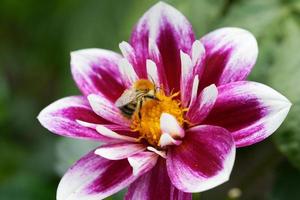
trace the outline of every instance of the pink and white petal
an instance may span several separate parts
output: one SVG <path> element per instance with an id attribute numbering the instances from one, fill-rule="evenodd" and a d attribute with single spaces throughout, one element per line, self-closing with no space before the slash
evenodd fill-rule
<path id="1" fill-rule="evenodd" d="M 122 74 L 123 80 L 123 84 L 128 88 L 130 88 L 138 79 L 138 77 L 135 71 L 134 70 L 133 66 L 130 64 L 128 60 L 123 58 L 119 60 L 119 65 L 120 73 Z"/>
<path id="2" fill-rule="evenodd" d="M 162 113 L 160 119 L 160 128 L 163 133 L 166 133 L 170 135 L 171 137 L 176 138 L 183 138 L 185 134 L 185 133 L 183 129 L 179 124 L 174 116 L 170 114 L 166 113 Z"/>
<path id="3" fill-rule="evenodd" d="M 198 95 L 198 91 L 199 81 L 198 75 L 197 74 L 194 78 L 193 83 L 191 94 L 191 99 L 189 105 L 188 109 L 189 108 L 190 110 L 192 104 L 193 106 L 196 101 L 198 96 L 196 95 Z"/>
<path id="4" fill-rule="evenodd" d="M 125 88 L 122 83 L 122 79 L 121 75 L 119 71 L 118 63 L 122 56 L 118 54 L 111 51 L 100 49 L 85 49 L 81 50 L 75 51 L 71 53 L 71 69 L 73 77 L 77 85 L 81 91 L 84 95 L 95 94 L 101 94 L 110 100 L 114 101 L 121 95 Z"/>
<path id="5" fill-rule="evenodd" d="M 201 77 L 204 71 L 205 67 L 205 56 L 206 58 L 205 48 L 203 44 L 198 40 L 195 40 L 192 46 L 192 61 L 194 68 L 194 74 L 196 74 Z"/>
<path id="6" fill-rule="evenodd" d="M 130 164 L 133 170 L 133 174 L 135 175 L 139 175 L 143 174 L 152 169 L 155 165 L 157 161 L 158 157 L 159 156 L 155 153 L 147 151 L 143 151 L 135 154 L 129 157 L 128 156 L 128 161 Z"/>
<path id="7" fill-rule="evenodd" d="M 149 80 L 153 81 L 156 86 L 162 85 L 162 83 L 160 83 L 159 74 L 158 76 L 158 71 L 156 63 L 149 59 L 148 58 L 146 62 L 147 74 L 148 80 Z"/>
<path id="8" fill-rule="evenodd" d="M 76 121 L 80 120 L 85 121 L 92 123 L 99 124 L 106 124 L 110 122 L 100 117 L 94 113 L 85 97 L 81 96 L 70 96 L 56 101 L 51 104 L 42 110 L 37 117 L 39 121 L 45 128 L 54 133 L 60 135 L 68 137 L 77 138 L 96 140 L 106 141 L 110 141 L 110 139 L 106 137 L 99 134 L 96 130 L 89 127 L 82 126 L 81 124 Z"/>
<path id="9" fill-rule="evenodd" d="M 279 93 L 266 85 L 254 82 L 246 81 L 237 82 L 231 83 L 218 87 L 219 93 L 217 100 L 211 112 L 203 123 L 221 126 L 232 132 L 237 147 L 247 146 L 258 142 L 264 139 L 273 133 L 281 124 L 285 118 L 291 106 L 289 100 Z"/>
<path id="10" fill-rule="evenodd" d="M 127 158 L 139 152 L 146 150 L 146 146 L 140 143 L 134 143 L 124 142 L 120 142 L 122 143 L 117 143 L 105 144 L 100 147 L 96 149 L 95 154 L 96 154 L 110 160 L 119 160 Z"/>
<path id="11" fill-rule="evenodd" d="M 94 112 L 101 117 L 111 122 L 122 126 L 129 127 L 130 123 L 128 119 L 127 119 L 123 116 L 122 115 L 120 111 L 112 102 L 108 100 L 104 97 L 99 95 L 94 94 L 90 94 L 87 98 Z"/>
<path id="12" fill-rule="evenodd" d="M 167 4 L 162 2 L 159 2 L 147 11 L 143 16 L 138 22 L 131 36 L 130 42 L 137 54 L 139 58 L 146 60 L 149 56 L 148 47 L 150 37 L 157 44 L 162 60 L 165 72 L 168 82 L 169 88 L 174 88 L 175 91 L 179 91 L 180 87 L 180 83 L 177 81 L 181 79 L 180 78 L 181 67 L 180 62 L 180 50 L 190 53 L 195 37 L 191 25 L 185 17 L 178 11 L 174 8 Z M 145 68 L 145 65 L 139 67 Z"/>
<path id="13" fill-rule="evenodd" d="M 203 89 L 201 93 L 199 95 L 196 101 L 193 101 L 193 104 L 191 104 L 188 111 L 186 115 L 189 121 L 190 122 L 195 125 L 198 124 L 200 124 L 207 116 L 210 112 L 214 105 L 218 95 L 218 91 L 216 86 L 213 84 Z"/>
<path id="14" fill-rule="evenodd" d="M 108 160 L 102 157 L 97 155 L 92 151 L 75 163 L 66 173 L 61 180 L 58 187 L 57 192 L 57 200 L 79 200 L 96 200 L 103 199 L 117 192 L 131 184 L 139 176 L 134 176 L 132 172 L 132 168 L 126 159 L 116 161 Z"/>
<path id="15" fill-rule="evenodd" d="M 164 159 L 158 159 L 156 166 L 150 171 L 136 180 L 136 181 L 129 186 L 128 191 L 125 197 L 126 200 L 134 200 L 138 199 L 149 200 L 157 199 L 164 200 L 192 200 L 192 194 L 183 192 L 174 187 L 171 182 L 168 176 L 166 168 Z"/>
<path id="16" fill-rule="evenodd" d="M 155 41 L 151 38 L 149 38 L 148 45 L 149 58 L 155 63 L 157 67 L 157 71 L 159 79 L 160 87 L 162 87 L 166 94 L 169 94 L 169 89 L 167 80 L 163 63 L 162 57 L 160 53 L 157 45 Z"/>
<path id="17" fill-rule="evenodd" d="M 200 125 L 192 128 L 188 130 L 182 144 L 178 146 L 173 146 L 169 148 L 166 161 L 168 173 L 172 183 L 180 190 L 186 192 L 201 192 L 217 186 L 227 181 L 228 180 L 234 163 L 235 155 L 235 147 L 233 137 L 226 129 L 219 127 L 207 125 Z"/>
<path id="18" fill-rule="evenodd" d="M 169 145 L 177 145 L 177 146 L 181 144 L 182 142 L 181 140 L 177 140 L 172 137 L 171 136 L 170 134 L 166 133 L 162 133 L 162 134 L 159 140 L 158 146 L 162 147 L 163 148 Z"/>
<path id="19" fill-rule="evenodd" d="M 191 98 L 192 88 L 193 84 L 194 74 L 193 72 L 194 68 L 192 61 L 189 55 L 181 51 L 180 50 L 181 66 L 181 76 L 180 83 L 181 101 L 183 106 L 186 107 L 188 104 Z"/>
<path id="20" fill-rule="evenodd" d="M 128 133 L 127 134 L 123 132 L 124 133 L 120 134 L 116 132 L 115 132 L 103 125 L 97 125 L 96 128 L 97 132 L 103 136 L 107 137 L 108 138 L 119 140 L 130 142 L 138 142 L 137 138 L 134 136 L 128 136 L 132 134 Z M 126 131 L 129 132 L 131 131 Z"/>
<path id="21" fill-rule="evenodd" d="M 137 56 L 136 55 L 134 48 L 128 43 L 124 41 L 120 43 L 119 46 L 120 49 L 124 58 L 131 64 L 134 69 L 136 73 L 139 78 L 146 78 L 141 76 L 143 74 L 145 73 L 141 71 L 143 69 L 139 67 L 141 62 L 144 62 L 140 60 L 139 60 Z"/>
<path id="22" fill-rule="evenodd" d="M 200 78 L 200 89 L 202 89 L 210 84 L 221 85 L 232 82 L 245 80 L 255 64 L 258 53 L 258 49 L 257 42 L 254 36 L 249 32 L 243 29 L 239 28 L 222 28 L 214 31 L 208 34 L 201 38 L 201 42 L 204 44 L 206 52 L 206 65 L 205 70 L 203 74 Z"/>
<path id="23" fill-rule="evenodd" d="M 159 150 L 151 146 L 149 146 L 148 145 L 147 150 L 156 154 L 162 157 L 162 158 L 166 158 L 166 151 L 162 150 Z"/>
<path id="24" fill-rule="evenodd" d="M 80 125 L 88 128 L 95 129 L 96 131 L 97 126 L 103 126 L 111 130 L 118 131 L 126 132 L 130 132 L 131 131 L 130 127 L 120 126 L 122 125 L 110 124 L 101 124 L 103 125 L 99 124 L 91 123 L 80 120 L 76 120 L 76 122 L 80 124 Z"/>

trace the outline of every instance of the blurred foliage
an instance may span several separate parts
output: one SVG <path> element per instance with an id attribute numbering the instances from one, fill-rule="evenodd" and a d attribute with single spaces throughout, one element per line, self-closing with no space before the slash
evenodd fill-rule
<path id="1" fill-rule="evenodd" d="M 0 132 L 0 199 L 18 200 L 55 199 L 55 191 L 61 176 L 68 167 L 85 153 L 99 144 L 62 138 L 53 135 L 39 125 L 35 117 L 41 109 L 58 98 L 79 93 L 72 80 L 69 68 L 69 52 L 78 49 L 97 47 L 118 51 L 118 43 L 129 38 L 132 28 L 140 16 L 157 1 L 151 0 L 84 0 L 57 0 L 49 1 L 27 0 L 23 1 L 13 0 L 0 0 Z M 237 187 L 242 190 L 242 195 L 239 199 L 248 200 L 269 200 L 298 199 L 300 183 L 299 173 L 300 165 L 300 59 L 299 55 L 300 41 L 300 0 L 169 0 L 168 2 L 181 11 L 191 22 L 198 37 L 214 29 L 225 26 L 236 26 L 248 29 L 257 37 L 260 51 L 259 57 L 250 79 L 267 84 L 289 98 L 293 104 L 291 111 L 283 125 L 272 137 L 276 141 L 272 144 L 270 139 L 248 148 L 239 149 L 235 166 L 229 182 L 202 194 L 201 199 L 226 199 L 229 189 Z M 121 199 L 125 191 L 108 198 L 109 199 Z M 199 199 L 199 195 L 195 195 L 193 199 Z"/>
<path id="2" fill-rule="evenodd" d="M 74 162 L 75 161 L 83 155 L 86 154 L 100 145 L 99 143 L 90 141 L 82 141 L 74 139 L 64 138 L 63 138 L 57 142 L 55 150 L 57 156 L 55 164 L 55 169 L 57 173 L 61 176 L 63 176 L 63 175 L 67 170 Z"/>
<path id="3" fill-rule="evenodd" d="M 295 199 L 295 197 L 299 198 L 300 196 L 299 184 L 300 176 L 300 171 L 295 168 L 291 166 L 287 163 L 283 162 L 278 166 L 277 171 L 278 169 L 278 174 L 274 182 L 274 186 L 272 190 L 273 190 L 271 194 L 270 199 L 275 200 L 280 200 Z"/>

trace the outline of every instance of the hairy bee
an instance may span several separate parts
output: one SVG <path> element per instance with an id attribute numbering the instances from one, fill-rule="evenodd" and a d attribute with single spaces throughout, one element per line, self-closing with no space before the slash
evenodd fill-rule
<path id="1" fill-rule="evenodd" d="M 153 100 L 157 100 L 156 95 L 157 88 L 156 87 L 154 83 L 148 80 L 144 79 L 139 79 L 141 80 L 136 81 L 132 88 L 125 90 L 121 96 L 116 100 L 115 104 L 121 111 L 124 116 L 128 118 L 131 118 L 134 113 L 138 111 L 138 115 L 140 119 L 141 117 L 140 110 L 144 101 L 151 99 Z"/>

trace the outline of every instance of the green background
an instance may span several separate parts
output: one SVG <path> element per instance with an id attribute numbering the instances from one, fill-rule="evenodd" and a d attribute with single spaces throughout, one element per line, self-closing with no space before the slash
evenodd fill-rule
<path id="1" fill-rule="evenodd" d="M 118 1 L 114 0 L 54 0 L 50 1 L 34 0 L 0 0 L 0 200 L 55 200 L 56 188 L 60 178 L 68 167 L 97 144 L 89 142 L 63 138 L 50 133 L 39 124 L 36 117 L 42 108 L 59 98 L 80 93 L 72 80 L 69 64 L 70 60 L 69 52 L 74 50 L 95 47 L 119 51 L 118 46 L 119 42 L 128 40 L 132 28 L 141 15 L 157 1 L 141 0 Z M 193 199 L 216 200 L 230 199 L 227 191 L 236 187 L 242 191 L 241 200 L 289 200 L 300 199 L 300 86 L 300 1 L 294 0 L 172 0 L 166 1 L 182 12 L 191 22 L 198 37 L 219 27 L 236 26 L 250 30 L 257 38 L 260 52 L 257 63 L 249 79 L 267 84 L 292 100 L 293 106 L 284 124 L 267 140 L 247 148 L 238 149 L 236 161 L 230 181 L 214 189 L 195 195 Z M 125 192 L 121 193 L 107 199 L 121 199 Z"/>

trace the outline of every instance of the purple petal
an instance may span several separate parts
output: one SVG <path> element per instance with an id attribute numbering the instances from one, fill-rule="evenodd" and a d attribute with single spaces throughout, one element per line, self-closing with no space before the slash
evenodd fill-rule
<path id="1" fill-rule="evenodd" d="M 100 147 L 97 150 L 96 148 L 95 154 L 99 155 L 107 159 L 114 160 L 120 160 L 128 157 L 140 152 L 144 151 L 146 148 L 147 147 L 142 144 L 138 143 L 133 143 L 123 142 L 121 143 L 105 144 Z"/>
<path id="2" fill-rule="evenodd" d="M 111 102 L 104 97 L 99 95 L 92 94 L 88 96 L 88 98 L 89 102 L 93 110 L 96 114 L 109 121 L 116 124 L 123 126 L 129 127 L 130 121 L 123 116 L 122 115 L 119 109 Z"/>
<path id="3" fill-rule="evenodd" d="M 249 32 L 243 29 L 237 28 L 221 28 L 210 33 L 201 38 L 201 42 L 204 44 L 206 52 L 206 66 L 203 74 L 199 77 L 200 81 L 200 89 L 202 89 L 210 84 L 214 84 L 218 86 L 228 83 L 243 80 L 245 80 L 250 72 L 256 61 L 258 50 L 257 43 L 255 37 Z"/>
<path id="4" fill-rule="evenodd" d="M 192 195 L 188 193 L 184 193 L 173 186 L 168 176 L 166 168 L 164 159 L 159 159 L 155 167 L 150 171 L 138 179 L 132 184 L 130 185 L 127 193 L 125 197 L 126 200 L 135 200 L 139 199 L 148 200 L 152 200 L 156 199 L 163 200 L 192 200 Z"/>
<path id="5" fill-rule="evenodd" d="M 167 4 L 162 2 L 159 2 L 147 11 L 137 24 L 131 36 L 131 40 L 130 42 L 136 52 L 138 57 L 142 60 L 146 60 L 149 56 L 149 40 L 152 39 L 156 43 L 161 56 L 163 65 L 165 68 L 165 73 L 167 77 L 170 90 L 171 89 L 175 88 L 175 91 L 179 91 L 180 87 L 178 80 L 180 80 L 181 65 L 180 62 L 180 50 L 190 53 L 192 45 L 195 39 L 191 24 L 187 20 L 179 11 Z M 145 62 L 139 66 L 146 72 Z M 145 73 L 143 76 L 148 77 Z"/>
<path id="6" fill-rule="evenodd" d="M 119 71 L 118 63 L 122 56 L 111 51 L 99 49 L 85 49 L 83 50 L 75 51 L 71 53 L 71 68 L 74 79 L 77 85 L 84 95 L 95 94 L 102 94 L 113 102 L 121 95 L 125 88 L 122 84 L 122 79 L 121 75 Z"/>
<path id="7" fill-rule="evenodd" d="M 291 104 L 288 99 L 287 99 L 279 93 L 267 86 L 262 84 L 248 81 L 242 81 L 228 84 L 218 87 L 219 94 L 214 107 L 211 112 L 203 123 L 215 125 L 223 127 L 232 132 L 237 147 L 247 146 L 258 142 L 269 136 L 271 134 L 279 127 L 285 118 L 290 108 Z"/>
<path id="8" fill-rule="evenodd" d="M 201 192 L 217 186 L 228 180 L 234 163 L 235 155 L 235 148 L 234 141 L 231 134 L 227 130 L 220 127 L 205 125 L 197 126 L 188 130 L 182 144 L 178 146 L 170 148 L 167 155 L 167 167 L 168 173 L 173 184 L 180 190 L 187 192 Z"/>
<path id="9" fill-rule="evenodd" d="M 72 97 L 67 97 L 54 102 L 42 110 L 38 115 L 38 119 L 43 126 L 50 131 L 56 134 L 68 137 L 107 141 L 111 140 L 109 138 L 102 136 L 94 129 L 87 127 L 81 125 L 78 121 L 83 121 L 98 124 L 109 124 L 108 121 L 100 117 L 94 113 L 85 97 L 79 96 L 70 96 Z"/>
<path id="10" fill-rule="evenodd" d="M 82 200 L 103 199 L 117 192 L 126 187 L 134 181 L 138 176 L 133 176 L 131 167 L 126 159 L 116 161 L 108 160 L 97 155 L 92 151 L 77 162 L 68 170 L 61 180 L 58 187 L 57 192 L 57 200 L 78 200 L 78 199 Z"/>
<path id="11" fill-rule="evenodd" d="M 189 121 L 190 122 L 194 125 L 199 124 L 205 119 L 210 112 L 214 105 L 217 98 L 218 92 L 218 91 L 215 85 L 210 85 L 202 90 L 202 91 L 199 95 L 196 100 L 193 100 L 186 115 Z"/>

